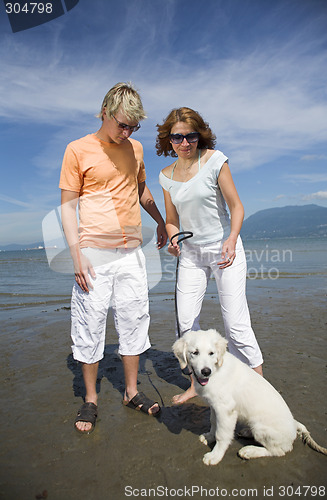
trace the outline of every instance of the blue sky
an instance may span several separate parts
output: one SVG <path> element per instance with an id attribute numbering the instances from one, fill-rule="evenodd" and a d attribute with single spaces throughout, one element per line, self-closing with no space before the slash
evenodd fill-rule
<path id="1" fill-rule="evenodd" d="M 140 92 L 148 117 L 134 137 L 143 142 L 148 184 L 161 210 L 163 206 L 162 192 L 158 182 L 159 171 L 170 161 L 155 154 L 156 124 L 161 122 L 173 107 L 188 106 L 200 112 L 217 135 L 217 147 L 227 155 L 236 185 L 248 216 L 265 208 L 314 203 L 327 207 L 327 3 L 323 0 L 155 0 L 80 0 L 77 6 L 60 18 L 28 30 L 12 34 L 2 1 L 0 5 L 0 124 L 1 130 L 0 245 L 12 243 L 29 243 L 42 240 L 42 219 L 60 204 L 59 177 L 62 158 L 67 142 L 99 129 L 100 121 L 95 117 L 106 91 L 118 81 L 132 81 Z"/>

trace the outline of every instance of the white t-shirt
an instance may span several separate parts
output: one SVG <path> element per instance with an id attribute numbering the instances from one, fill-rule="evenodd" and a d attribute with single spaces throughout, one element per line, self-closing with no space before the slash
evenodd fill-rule
<path id="1" fill-rule="evenodd" d="M 193 237 L 188 241 L 192 244 L 202 245 L 219 241 L 228 238 L 230 231 L 230 219 L 226 208 L 226 204 L 218 184 L 218 178 L 222 165 L 229 160 L 221 151 L 216 150 L 195 176 L 186 182 L 176 181 L 165 176 L 161 170 L 159 177 L 159 182 L 164 189 L 169 192 L 172 201 L 179 215 L 181 226 L 183 231 L 193 231 Z"/>

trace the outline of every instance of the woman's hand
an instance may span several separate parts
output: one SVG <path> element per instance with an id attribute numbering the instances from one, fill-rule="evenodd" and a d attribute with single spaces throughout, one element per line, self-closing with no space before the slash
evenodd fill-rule
<path id="1" fill-rule="evenodd" d="M 173 243 L 169 243 L 168 248 L 168 252 L 172 255 L 176 257 L 179 257 L 180 255 L 180 248 L 177 242 L 176 241 L 174 242 L 173 240 Z"/>
<path id="2" fill-rule="evenodd" d="M 237 238 L 233 237 L 235 236 L 230 235 L 228 239 L 223 243 L 222 251 L 221 255 L 222 259 L 221 261 L 217 263 L 217 264 L 221 270 L 228 267 L 232 265 L 235 259 L 236 255 L 235 249 L 236 245 Z"/>

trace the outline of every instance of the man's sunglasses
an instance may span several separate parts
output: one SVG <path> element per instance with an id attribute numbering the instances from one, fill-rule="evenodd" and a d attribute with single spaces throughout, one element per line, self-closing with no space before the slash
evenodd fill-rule
<path id="1" fill-rule="evenodd" d="M 198 141 L 200 137 L 200 133 L 196 132 L 193 132 L 186 135 L 180 134 L 170 134 L 170 141 L 174 144 L 181 144 L 185 138 L 188 143 L 194 143 Z"/>
<path id="2" fill-rule="evenodd" d="M 138 124 L 134 126 L 130 126 L 119 121 L 118 121 L 114 115 L 112 115 L 112 116 L 116 122 L 119 128 L 123 130 L 127 130 L 133 132 L 135 132 L 140 129 L 141 125 L 139 124 Z"/>

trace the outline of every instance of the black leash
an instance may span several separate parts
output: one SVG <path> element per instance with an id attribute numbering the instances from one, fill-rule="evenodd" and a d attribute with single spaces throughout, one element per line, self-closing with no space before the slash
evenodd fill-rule
<path id="1" fill-rule="evenodd" d="M 178 312 L 177 299 L 177 283 L 178 275 L 179 259 L 179 255 L 177 258 L 176 272 L 175 287 L 175 292 L 174 296 L 175 302 L 175 310 L 177 329 L 178 336 L 180 339 L 181 335 Z M 182 231 L 184 232 L 179 232 L 174 235 L 170 238 L 170 243 L 173 244 L 173 240 L 177 237 L 182 236 L 177 242 L 178 244 L 183 241 L 189 238 L 193 237 L 193 233 L 190 231 Z M 191 373 L 187 365 L 182 371 L 185 375 L 190 375 Z"/>

